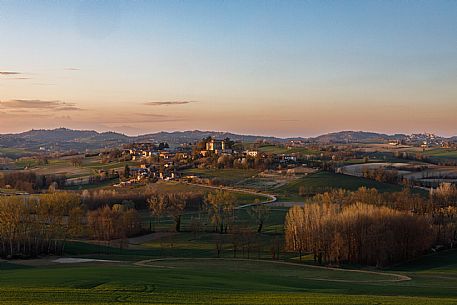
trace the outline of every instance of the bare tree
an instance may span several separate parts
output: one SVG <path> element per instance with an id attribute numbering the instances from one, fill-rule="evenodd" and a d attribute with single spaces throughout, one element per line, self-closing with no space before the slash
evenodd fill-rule
<path id="1" fill-rule="evenodd" d="M 261 233 L 265 222 L 269 217 L 270 215 L 270 207 L 264 204 L 261 204 L 259 200 L 257 199 L 256 198 L 255 203 L 252 207 L 248 209 L 248 213 L 256 222 L 258 227 L 257 230 L 258 233 Z"/>
<path id="2" fill-rule="evenodd" d="M 156 226 L 159 224 L 160 218 L 165 212 L 167 207 L 168 199 L 168 197 L 164 195 L 155 195 L 148 199 L 147 200 L 148 205 L 151 213 L 155 218 L 154 232 L 156 230 Z"/>
<path id="3" fill-rule="evenodd" d="M 209 193 L 206 197 L 206 206 L 208 214 L 210 220 L 215 226 L 217 231 L 222 234 L 227 232 L 228 226 L 230 222 L 234 219 L 235 198 L 232 193 L 220 189 L 212 193 Z"/>

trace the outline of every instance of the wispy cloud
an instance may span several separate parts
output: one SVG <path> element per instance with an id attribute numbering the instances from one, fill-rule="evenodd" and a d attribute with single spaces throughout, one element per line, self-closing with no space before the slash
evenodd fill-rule
<path id="1" fill-rule="evenodd" d="M 177 105 L 181 105 L 193 103 L 197 103 L 199 101 L 151 101 L 153 102 L 148 102 L 144 103 L 144 105 L 151 106 L 164 106 Z"/>
<path id="2" fill-rule="evenodd" d="M 47 109 L 45 110 L 64 111 L 77 111 L 82 109 L 78 107 L 73 103 L 68 103 L 57 100 L 35 100 L 13 99 L 15 100 L 0 101 L 0 108 L 13 110 L 14 109 L 27 109 L 40 110 Z"/>
<path id="3" fill-rule="evenodd" d="M 168 117 L 167 115 L 159 114 L 143 113 L 133 113 L 134 115 L 144 117 L 150 117 L 159 118 Z"/>
<path id="4" fill-rule="evenodd" d="M 74 105 L 65 104 L 65 105 L 55 109 L 58 111 L 79 111 L 84 109 L 77 107 Z"/>
<path id="5" fill-rule="evenodd" d="M 64 70 L 69 71 L 77 71 L 81 70 L 78 68 L 67 67 L 68 68 L 64 68 Z"/>
<path id="6" fill-rule="evenodd" d="M 1 80 L 28 80 L 32 78 L 23 76 L 21 76 L 25 73 L 14 71 L 0 71 L 0 76 L 6 76 Z"/>
<path id="7" fill-rule="evenodd" d="M 32 78 L 26 77 L 15 77 L 11 78 L 11 77 L 9 78 L 5 78 L 2 80 L 28 80 Z"/>
<path id="8" fill-rule="evenodd" d="M 0 75 L 7 75 L 5 76 L 12 75 L 17 75 L 22 74 L 22 73 L 14 71 L 0 71 Z"/>

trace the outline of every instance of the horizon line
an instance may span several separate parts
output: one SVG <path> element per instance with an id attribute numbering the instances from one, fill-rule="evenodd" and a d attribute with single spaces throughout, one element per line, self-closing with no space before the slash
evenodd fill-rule
<path id="1" fill-rule="evenodd" d="M 311 136 L 279 136 L 260 134 L 246 133 L 242 133 L 234 131 L 224 130 L 203 130 L 197 129 L 175 130 L 169 130 L 171 131 L 164 130 L 154 131 L 142 133 L 133 134 L 129 134 L 112 129 L 108 130 L 98 129 L 76 129 L 65 127 L 58 127 L 56 128 L 40 128 L 36 129 L 34 128 L 26 130 L 15 132 L 6 133 L 0 132 L 0 136 L 5 135 L 16 135 L 27 132 L 34 131 L 53 131 L 61 129 L 85 132 L 83 131 L 102 133 L 115 133 L 123 135 L 129 137 L 138 137 L 152 134 L 163 133 L 191 132 L 214 133 L 229 133 L 237 135 L 245 136 L 262 137 L 267 137 L 281 139 L 286 139 L 297 138 L 308 139 L 328 135 L 346 132 L 351 132 L 355 133 L 359 132 L 366 133 L 371 133 L 390 136 L 401 135 L 426 134 L 431 134 L 439 137 L 446 138 L 452 138 L 457 136 L 457 135 L 444 136 L 433 132 L 426 132 L 428 131 L 420 132 L 407 133 L 401 132 L 391 133 L 374 131 L 364 130 L 340 130 L 323 133 Z"/>

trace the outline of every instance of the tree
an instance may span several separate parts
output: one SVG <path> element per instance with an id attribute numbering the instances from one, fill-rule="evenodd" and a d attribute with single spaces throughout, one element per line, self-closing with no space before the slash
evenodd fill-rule
<path id="1" fill-rule="evenodd" d="M 150 211 L 155 218 L 155 222 L 154 231 L 155 231 L 157 225 L 159 224 L 160 218 L 165 212 L 167 207 L 168 197 L 164 195 L 157 195 L 155 196 L 150 197 L 152 198 L 147 199 L 147 201 Z"/>
<path id="2" fill-rule="evenodd" d="M 254 205 L 250 208 L 248 209 L 248 213 L 256 222 L 258 227 L 257 230 L 258 233 L 261 233 L 263 226 L 265 222 L 268 218 L 270 214 L 270 207 L 264 204 L 261 204 L 259 200 L 257 199 L 256 198 Z"/>
<path id="3" fill-rule="evenodd" d="M 56 192 L 57 188 L 58 190 L 58 186 L 57 182 L 53 181 L 55 182 L 52 182 L 48 189 L 48 192 L 52 193 Z"/>
<path id="4" fill-rule="evenodd" d="M 61 254 L 67 237 L 74 236 L 75 232 L 73 226 L 77 221 L 81 214 L 78 210 L 80 209 L 80 199 L 75 193 L 58 192 L 50 194 L 44 194 L 39 196 L 21 197 L 0 197 L 0 257 L 12 257 L 16 256 L 25 257 L 32 257 L 43 254 Z"/>
<path id="5" fill-rule="evenodd" d="M 175 223 L 175 230 L 176 232 L 180 232 L 181 228 L 181 218 L 186 206 L 187 200 L 186 195 L 181 193 L 173 193 L 168 195 L 168 199 L 167 210 L 168 214 L 172 217 Z"/>
<path id="6" fill-rule="evenodd" d="M 78 167 L 82 166 L 83 160 L 83 158 L 79 156 L 73 158 L 72 157 L 71 162 L 74 167 Z"/>
<path id="7" fill-rule="evenodd" d="M 210 221 L 215 225 L 217 231 L 222 234 L 227 232 L 229 222 L 234 218 L 235 197 L 232 193 L 220 189 L 212 193 L 208 193 L 206 197 L 206 207 L 209 217 Z"/>
<path id="8" fill-rule="evenodd" d="M 128 179 L 130 176 L 130 169 L 128 165 L 126 163 L 124 170 L 124 178 Z"/>

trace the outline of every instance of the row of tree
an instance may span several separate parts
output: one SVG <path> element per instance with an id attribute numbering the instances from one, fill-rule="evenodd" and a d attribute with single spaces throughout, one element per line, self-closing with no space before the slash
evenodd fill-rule
<path id="1" fill-rule="evenodd" d="M 296 206 L 290 209 L 287 215 L 285 225 L 285 233 L 286 249 L 299 252 L 300 256 L 304 253 L 313 253 L 315 261 L 321 264 L 329 264 L 352 263 L 381 266 L 385 266 L 394 263 L 408 260 L 421 255 L 430 248 L 433 242 L 433 231 L 431 221 L 427 217 L 399 211 L 386 207 L 379 207 L 362 203 L 357 203 L 345 206 L 325 203 L 310 203 L 300 207 Z"/>
<path id="2" fill-rule="evenodd" d="M 444 184 L 435 189 L 429 198 L 411 193 L 408 189 L 395 193 L 380 193 L 374 189 L 361 188 L 355 192 L 339 189 L 316 195 L 302 207 L 296 207 L 290 210 L 286 219 L 286 245 L 289 250 L 300 252 L 312 252 L 319 262 L 333 263 L 346 262 L 383 265 L 412 258 L 435 245 L 453 248 L 457 242 L 457 212 L 456 201 L 457 191 L 455 186 Z"/>
<path id="3" fill-rule="evenodd" d="M 60 254 L 63 250 L 66 238 L 70 236 L 78 236 L 83 225 L 85 214 L 84 210 L 81 208 L 79 196 L 68 193 L 55 193 L 38 196 L 22 197 L 0 197 L 0 257 L 26 257 L 35 256 L 43 254 Z"/>

